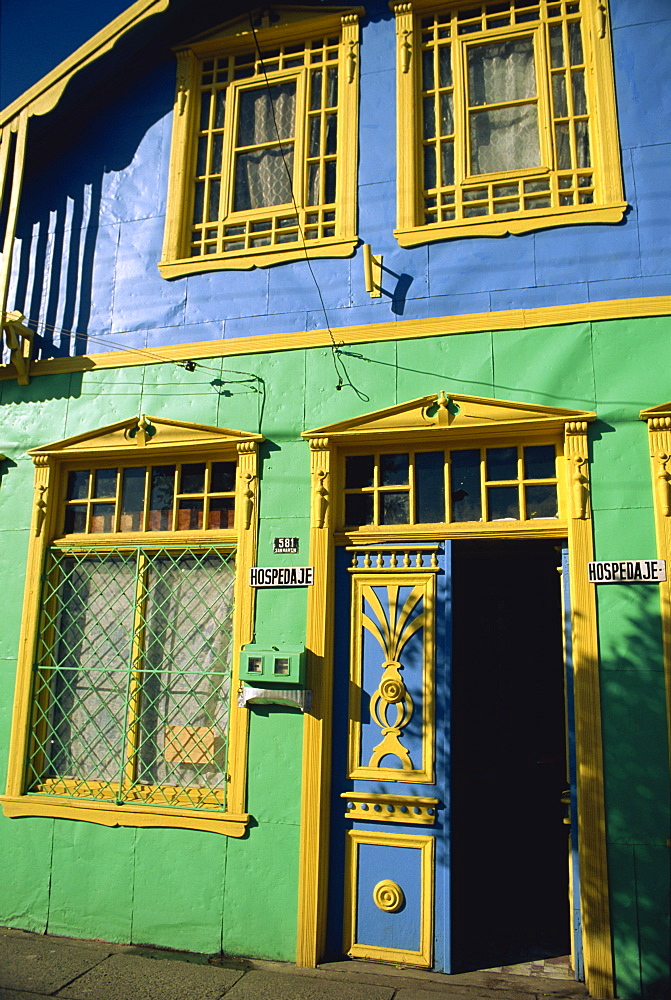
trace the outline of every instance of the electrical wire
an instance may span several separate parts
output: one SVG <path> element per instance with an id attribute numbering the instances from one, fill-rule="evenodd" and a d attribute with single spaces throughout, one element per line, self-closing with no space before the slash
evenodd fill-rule
<path id="1" fill-rule="evenodd" d="M 292 204 L 296 214 L 297 226 L 301 239 L 301 245 L 309 271 L 317 291 L 325 321 L 326 326 L 331 342 L 331 351 L 335 372 L 338 379 L 335 389 L 340 390 L 346 385 L 350 386 L 361 399 L 367 401 L 369 397 L 355 387 L 350 378 L 340 352 L 340 347 L 337 343 L 331 328 L 323 295 L 313 268 L 300 218 L 300 212 L 294 192 L 293 176 L 287 163 L 277 121 L 270 83 L 251 12 L 249 12 L 248 17 L 262 74 L 264 78 L 280 154 L 283 166 L 288 178 Z"/>

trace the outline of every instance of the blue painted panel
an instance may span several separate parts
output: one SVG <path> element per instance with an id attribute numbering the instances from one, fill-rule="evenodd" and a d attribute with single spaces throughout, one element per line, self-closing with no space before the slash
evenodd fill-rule
<path id="1" fill-rule="evenodd" d="M 422 753 L 421 735 L 424 726 L 423 695 L 423 657 L 425 628 L 420 628 L 402 648 L 399 661 L 402 665 L 401 676 L 413 703 L 413 712 L 399 739 L 402 745 L 409 753 L 413 766 L 418 769 L 421 765 Z M 370 700 L 377 688 L 382 672 L 382 665 L 386 657 L 379 643 L 369 630 L 362 627 L 363 664 L 361 706 L 361 766 L 368 766 L 375 748 L 382 742 L 383 736 L 377 722 L 370 714 Z M 389 625 L 393 628 L 412 592 L 412 587 L 399 587 L 395 617 Z M 381 604 L 387 619 L 390 615 L 389 597 L 386 585 L 372 588 Z M 402 770 L 404 765 L 398 756 L 387 755 L 380 762 L 380 767 Z M 425 609 L 425 603 L 422 597 L 408 616 L 408 627 Z M 376 612 L 372 605 L 364 598 L 364 614 L 379 624 Z M 393 724 L 396 714 L 396 706 L 389 706 L 388 719 Z"/>
<path id="2" fill-rule="evenodd" d="M 358 883 L 356 943 L 388 948 L 419 951 L 420 947 L 421 876 L 421 849 L 408 847 L 390 847 L 377 844 L 360 844 L 358 850 Z M 396 913 L 384 912 L 377 907 L 373 899 L 373 891 L 378 882 L 389 879 L 397 882 L 402 888 L 405 898 L 402 908 Z"/>

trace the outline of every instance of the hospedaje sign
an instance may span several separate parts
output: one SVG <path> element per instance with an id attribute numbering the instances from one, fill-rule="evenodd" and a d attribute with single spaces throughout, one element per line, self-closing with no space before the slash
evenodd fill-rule
<path id="1" fill-rule="evenodd" d="M 657 583 L 666 581 L 666 560 L 620 560 L 618 561 L 597 561 L 588 563 L 588 574 L 589 582 L 597 584 L 614 583 Z"/>
<path id="2" fill-rule="evenodd" d="M 314 585 L 314 567 L 251 567 L 250 572 L 250 586 L 254 588 L 271 587 L 301 587 Z"/>

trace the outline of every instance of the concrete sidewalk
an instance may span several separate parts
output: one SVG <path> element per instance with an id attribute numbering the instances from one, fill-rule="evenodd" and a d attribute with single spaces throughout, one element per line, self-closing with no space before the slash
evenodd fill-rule
<path id="1" fill-rule="evenodd" d="M 538 998 L 587 998 L 585 986 L 570 980 L 487 971 L 449 976 L 368 962 L 337 962 L 308 971 L 286 963 L 190 954 L 128 945 L 119 945 L 48 936 L 0 928 L 0 1000 L 37 1000 L 41 997 L 58 997 L 67 1000 L 249 1000 L 444 1000 L 534 1000 Z"/>

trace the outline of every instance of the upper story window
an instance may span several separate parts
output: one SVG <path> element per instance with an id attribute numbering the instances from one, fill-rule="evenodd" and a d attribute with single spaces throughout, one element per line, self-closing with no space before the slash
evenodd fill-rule
<path id="1" fill-rule="evenodd" d="M 396 7 L 399 38 L 399 241 L 404 245 L 464 235 L 501 235 L 572 222 L 615 222 L 621 219 L 625 207 L 621 185 L 611 59 L 603 4 L 600 24 L 595 21 L 597 5 L 581 0 L 505 0 L 495 3 L 432 5 L 421 2 Z"/>
<path id="2" fill-rule="evenodd" d="M 178 52 L 179 71 L 174 123 L 167 225 L 161 273 L 166 277 L 205 270 L 259 266 L 310 256 L 348 256 L 356 244 L 355 221 L 358 79 L 358 15 L 331 14 L 307 21 L 286 9 L 283 16 L 270 10 L 256 25 L 253 17 Z"/>

